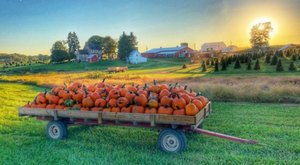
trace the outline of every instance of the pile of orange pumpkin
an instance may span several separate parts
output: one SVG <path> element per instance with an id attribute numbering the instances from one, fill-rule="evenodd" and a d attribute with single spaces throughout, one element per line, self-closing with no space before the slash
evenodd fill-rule
<path id="1" fill-rule="evenodd" d="M 201 96 L 191 90 L 187 91 L 187 86 L 180 86 L 177 84 L 158 84 L 154 81 L 151 85 L 137 86 L 133 85 L 114 85 L 107 83 L 106 84 L 105 79 L 103 81 L 92 85 L 85 86 L 79 82 L 75 82 L 69 85 L 55 87 L 50 90 L 52 91 L 45 91 L 44 93 L 40 93 L 35 97 L 34 101 L 25 105 L 25 107 L 36 108 L 41 108 L 63 110 L 99 111 L 108 112 L 144 113 L 149 114 L 158 114 L 181 115 L 188 115 L 192 116 L 198 113 L 202 109 L 204 108 L 209 101 L 203 96 Z"/>

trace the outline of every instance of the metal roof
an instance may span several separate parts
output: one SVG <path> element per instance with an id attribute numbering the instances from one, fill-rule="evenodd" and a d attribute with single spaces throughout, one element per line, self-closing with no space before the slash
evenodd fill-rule
<path id="1" fill-rule="evenodd" d="M 186 48 L 186 46 L 180 46 L 176 47 L 171 47 L 161 48 L 157 48 L 151 49 L 143 53 L 157 53 L 164 54 L 161 52 L 171 52 L 169 51 L 174 52 L 176 52 L 184 48 Z"/>

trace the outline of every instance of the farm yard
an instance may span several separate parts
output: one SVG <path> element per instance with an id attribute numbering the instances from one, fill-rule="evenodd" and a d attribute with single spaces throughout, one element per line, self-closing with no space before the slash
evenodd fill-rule
<path id="1" fill-rule="evenodd" d="M 81 164 L 128 165 L 136 164 L 157 165 L 197 165 L 202 164 L 225 165 L 255 164 L 264 165 L 275 164 L 300 165 L 300 25 L 299 14 L 300 3 L 293 0 L 247 0 L 243 1 L 231 0 L 222 1 L 196 0 L 183 1 L 179 0 L 147 1 L 131 0 L 118 1 L 92 0 L 87 3 L 82 1 L 0 1 L 0 120 L 0 165 L 31 164 Z"/>
<path id="2" fill-rule="evenodd" d="M 214 111 L 204 123 L 204 128 L 206 129 L 241 137 L 254 139 L 260 142 L 260 145 L 241 144 L 203 135 L 188 134 L 188 146 L 186 151 L 179 155 L 167 154 L 157 149 L 156 143 L 158 131 L 140 128 L 131 128 L 112 126 L 100 126 L 96 127 L 80 126 L 74 126 L 69 128 L 69 139 L 60 141 L 55 141 L 47 140 L 45 133 L 46 122 L 38 121 L 33 118 L 19 118 L 17 109 L 19 105 L 24 105 L 27 101 L 32 99 L 37 93 L 44 90 L 44 88 L 28 85 L 24 85 L 12 83 L 1 83 L 0 88 L 0 99 L 1 103 L 0 110 L 0 145 L 2 146 L 0 152 L 1 156 L 0 161 L 1 164 L 17 164 L 21 162 L 25 164 L 35 164 L 36 162 L 50 164 L 84 164 L 88 163 L 105 164 L 123 164 L 127 162 L 131 162 L 131 164 L 139 164 L 143 162 L 147 164 L 199 164 L 199 162 L 206 164 L 299 164 L 300 135 L 298 131 L 300 128 L 300 123 L 295 116 L 299 116 L 299 106 L 291 104 L 272 104 L 238 103 L 214 102 L 213 107 Z"/>

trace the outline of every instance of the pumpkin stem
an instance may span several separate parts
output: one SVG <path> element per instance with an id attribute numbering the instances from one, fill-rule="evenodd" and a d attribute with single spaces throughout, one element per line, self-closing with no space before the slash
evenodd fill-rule
<path id="1" fill-rule="evenodd" d="M 139 83 L 136 87 L 137 89 L 139 87 Z"/>
<path id="2" fill-rule="evenodd" d="M 47 93 L 47 89 L 45 89 L 44 95 L 45 97 Z"/>
<path id="3" fill-rule="evenodd" d="M 121 87 L 121 88 L 125 88 L 125 84 L 124 83 Z"/>
<path id="4" fill-rule="evenodd" d="M 187 89 L 187 85 L 185 85 L 184 88 L 185 91 Z"/>
<path id="5" fill-rule="evenodd" d="M 106 78 L 103 78 L 102 83 L 105 82 Z"/>
<path id="6" fill-rule="evenodd" d="M 153 83 L 155 86 L 156 84 L 156 80 L 154 78 Z"/>
<path id="7" fill-rule="evenodd" d="M 147 83 L 146 82 L 143 89 L 144 91 L 147 87 Z"/>

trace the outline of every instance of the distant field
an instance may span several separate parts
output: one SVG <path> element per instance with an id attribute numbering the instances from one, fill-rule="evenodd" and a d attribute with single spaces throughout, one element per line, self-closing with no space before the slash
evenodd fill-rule
<path id="1" fill-rule="evenodd" d="M 28 100 L 32 100 L 37 93 L 45 89 L 33 86 L 8 83 L 1 83 L 0 86 L 0 156 L 0 164 L 103 164 L 140 164 L 140 162 L 147 164 L 257 164 L 300 164 L 300 120 L 296 117 L 300 115 L 299 106 L 291 104 L 265 104 L 213 102 L 214 113 L 204 122 L 204 128 L 210 130 L 259 141 L 262 145 L 252 145 L 233 142 L 203 135 L 197 135 L 191 134 L 187 135 L 188 141 L 188 146 L 186 151 L 181 154 L 167 154 L 162 152 L 157 149 L 156 142 L 158 136 L 158 132 L 154 130 L 138 128 L 129 128 L 109 126 L 90 127 L 86 126 L 74 126 L 69 128 L 69 139 L 61 141 L 54 141 L 46 139 L 45 132 L 46 122 L 38 121 L 33 118 L 23 117 L 18 117 L 17 107 L 25 104 Z"/>

